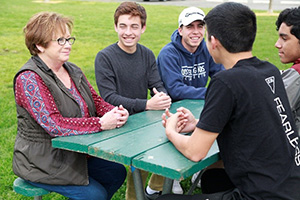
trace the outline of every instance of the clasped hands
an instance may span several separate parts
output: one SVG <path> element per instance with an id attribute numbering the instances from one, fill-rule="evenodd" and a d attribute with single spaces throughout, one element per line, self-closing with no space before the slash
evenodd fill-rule
<path id="1" fill-rule="evenodd" d="M 163 92 L 158 92 L 156 88 L 153 88 L 154 97 L 153 95 L 151 98 L 152 99 L 147 100 L 146 106 L 146 110 L 162 110 L 166 109 L 170 107 L 172 102 L 170 96 Z"/>
<path id="2" fill-rule="evenodd" d="M 121 127 L 122 126 L 126 123 L 129 115 L 128 111 L 121 105 L 119 106 L 117 106 L 110 111 L 104 114 L 100 119 L 101 126 L 102 130 L 108 130 Z"/>
<path id="3" fill-rule="evenodd" d="M 190 110 L 187 109 L 183 107 L 179 107 L 181 108 L 178 108 L 176 113 L 171 113 L 168 108 L 167 110 L 166 108 L 165 113 L 162 114 L 162 123 L 163 125 L 166 129 L 166 134 L 168 138 L 173 134 L 181 133 L 186 132 L 184 133 L 191 132 L 195 129 L 195 128 L 198 121 L 190 111 Z"/>

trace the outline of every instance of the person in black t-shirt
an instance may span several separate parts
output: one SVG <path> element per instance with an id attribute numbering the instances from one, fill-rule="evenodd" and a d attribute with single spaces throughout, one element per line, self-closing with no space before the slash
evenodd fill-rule
<path id="1" fill-rule="evenodd" d="M 207 46 L 215 62 L 223 64 L 226 70 L 218 73 L 211 79 L 205 99 L 205 105 L 198 121 L 190 111 L 180 107 L 174 115 L 167 110 L 162 117 L 167 137 L 182 154 L 191 160 L 196 162 L 204 158 L 215 140 L 217 140 L 225 169 L 224 174 L 228 176 L 227 186 L 221 187 L 234 191 L 228 193 L 224 199 L 236 199 L 251 200 L 255 199 L 274 200 L 285 199 L 296 200 L 300 199 L 300 162 L 299 139 L 280 72 L 275 66 L 252 55 L 252 48 L 256 33 L 256 16 L 248 7 L 239 3 L 227 2 L 217 6 L 209 12 L 205 18 L 207 29 Z M 167 199 L 214 199 L 213 195 L 200 194 L 196 195 L 178 195 L 171 194 L 161 196 L 158 200 Z M 203 193 L 211 193 L 220 192 L 217 188 L 209 187 L 203 178 L 201 184 Z M 189 132 L 193 131 L 191 136 L 179 134 L 177 132 Z M 213 184 L 212 180 L 208 179 Z"/>

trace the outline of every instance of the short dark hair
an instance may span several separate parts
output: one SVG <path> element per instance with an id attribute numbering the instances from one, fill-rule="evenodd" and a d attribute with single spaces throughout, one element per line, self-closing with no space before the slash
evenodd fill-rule
<path id="1" fill-rule="evenodd" d="M 295 36 L 299 41 L 300 39 L 300 6 L 297 8 L 288 8 L 282 11 L 279 15 L 275 24 L 276 24 L 277 28 L 275 29 L 278 31 L 282 23 L 284 23 L 288 26 L 290 27 L 291 25 L 291 34 Z"/>
<path id="2" fill-rule="evenodd" d="M 210 37 L 213 36 L 219 40 L 220 42 L 228 52 L 233 53 L 244 52 L 251 51 L 256 35 L 257 26 L 256 23 L 256 17 L 253 11 L 248 7 L 239 3 L 231 2 L 227 2 L 219 5 L 215 7 L 208 13 L 204 19 L 206 23 L 208 35 L 208 40 L 210 40 Z"/>
<path id="3" fill-rule="evenodd" d="M 114 22 L 117 27 L 118 20 L 120 15 L 125 15 L 127 14 L 133 16 L 139 16 L 141 20 L 141 25 L 143 28 L 146 24 L 147 15 L 146 12 L 145 8 L 139 4 L 135 2 L 124 2 L 120 4 L 116 10 L 114 16 Z"/>
<path id="4" fill-rule="evenodd" d="M 59 34 L 65 34 L 68 28 L 69 32 L 71 33 L 73 26 L 73 22 L 71 18 L 67 17 L 64 16 L 58 13 L 52 12 L 40 12 L 31 17 L 27 24 L 26 25 L 23 29 L 24 35 L 25 33 L 25 43 L 27 47 L 31 54 L 32 55 L 36 55 L 40 52 L 36 46 L 36 45 L 40 45 L 45 48 L 47 48 L 48 44 L 52 39 L 57 39 L 52 37 L 54 37 Z"/>

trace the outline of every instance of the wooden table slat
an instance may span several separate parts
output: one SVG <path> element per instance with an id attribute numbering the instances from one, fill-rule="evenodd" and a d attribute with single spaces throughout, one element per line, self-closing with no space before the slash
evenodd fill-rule
<path id="1" fill-rule="evenodd" d="M 60 137 L 52 139 L 52 146 L 56 148 L 58 148 L 75 151 L 85 153 L 89 152 L 88 151 L 88 146 L 93 144 L 99 142 L 112 138 L 125 133 L 129 131 L 132 131 L 156 122 L 161 121 L 161 116 L 163 112 L 164 111 L 148 111 L 144 112 L 138 113 L 137 114 L 130 116 L 127 122 L 124 126 L 119 129 L 115 129 L 87 135 L 83 135 L 64 137 Z"/>
<path id="2" fill-rule="evenodd" d="M 100 157 L 109 160 L 125 164 L 130 165 L 133 158 L 143 152 L 156 147 L 164 143 L 169 142 L 164 132 L 164 128 L 161 124 L 161 121 L 139 129 L 134 131 L 128 132 L 126 134 L 120 135 L 115 137 L 89 146 L 88 154 L 94 156 Z"/>
<path id="3" fill-rule="evenodd" d="M 175 179 L 180 180 L 189 177 L 194 173 L 219 160 L 219 156 L 218 149 L 215 142 L 209 152 L 206 158 L 199 162 L 193 162 L 184 157 L 173 145 L 167 138 L 165 133 L 165 129 L 162 125 L 161 120 L 161 116 L 164 111 L 146 111 L 129 116 L 127 123 L 119 129 L 110 130 L 88 135 L 75 136 L 69 137 L 60 137 L 52 139 L 52 147 L 59 148 L 84 153 L 111 161 L 118 162 L 125 165 L 131 165 L 137 168 L 137 172 L 141 169 L 154 173 L 162 175 L 170 179 Z M 187 108 L 198 118 L 204 105 L 204 100 L 184 100 L 173 103 L 170 109 L 172 113 L 176 112 L 176 109 L 182 106 Z M 139 184 L 138 180 L 140 176 L 135 177 L 135 183 L 139 194 L 142 194 L 137 198 L 144 199 L 144 190 Z M 172 190 L 168 187 L 168 191 Z"/>
<path id="4" fill-rule="evenodd" d="M 161 121 L 161 116 L 164 111 L 146 111 L 144 112 L 138 113 L 130 116 L 127 122 L 124 126 L 119 129 L 115 129 L 107 131 L 103 131 L 101 132 L 88 135 L 83 135 L 68 137 L 60 137 L 52 139 L 52 147 L 59 148 L 84 153 L 88 153 L 88 147 L 94 144 L 123 134 L 129 131 L 133 131 L 148 125 Z M 204 100 L 185 100 L 181 101 L 178 101 L 172 104 L 170 111 L 172 112 L 176 112 L 176 109 L 182 106 L 190 109 L 196 117 L 199 116 L 201 110 L 204 104 Z"/>
<path id="5" fill-rule="evenodd" d="M 132 162 L 132 166 L 157 174 L 162 175 L 168 178 L 172 179 L 181 180 L 191 176 L 196 172 L 210 165 L 219 160 L 219 151 L 218 147 L 217 142 L 213 144 L 206 157 L 203 161 L 198 162 L 194 162 L 190 160 L 185 157 L 175 148 L 171 142 L 162 145 L 154 149 L 148 151 L 140 155 L 135 157 Z M 173 159 L 168 158 L 171 153 Z M 164 154 L 163 152 L 168 152 L 168 154 Z"/>

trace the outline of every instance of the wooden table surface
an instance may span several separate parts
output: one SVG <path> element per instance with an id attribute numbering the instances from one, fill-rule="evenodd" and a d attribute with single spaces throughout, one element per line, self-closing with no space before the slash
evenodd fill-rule
<path id="1" fill-rule="evenodd" d="M 219 152 L 217 144 L 215 142 L 210 150 L 206 158 L 199 162 L 195 162 L 191 161 L 178 152 L 171 142 L 166 137 L 164 128 L 161 121 L 161 116 L 164 111 L 145 111 L 129 116 L 126 124 L 120 128 L 88 135 L 65 137 L 60 137 L 52 139 L 52 147 L 59 148 L 84 153 L 97 157 L 127 165 L 164 176 L 171 180 L 175 179 L 179 180 L 184 179 L 194 174 L 194 173 L 219 160 Z M 182 106 L 187 108 L 198 118 L 202 109 L 204 104 L 204 100 L 182 100 L 172 104 L 170 111 L 175 112 L 177 108 Z"/>

